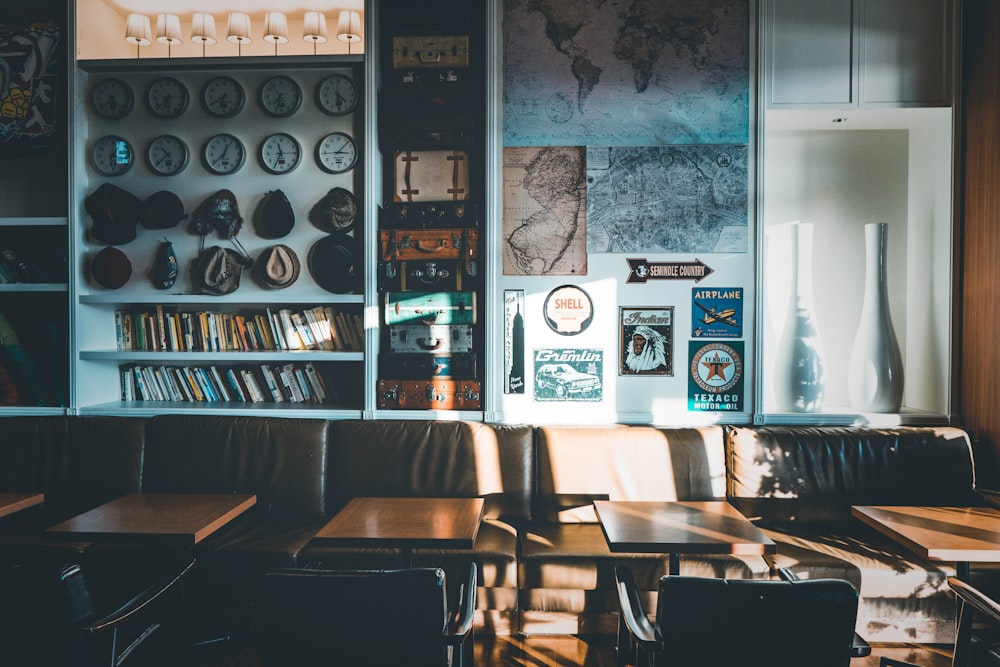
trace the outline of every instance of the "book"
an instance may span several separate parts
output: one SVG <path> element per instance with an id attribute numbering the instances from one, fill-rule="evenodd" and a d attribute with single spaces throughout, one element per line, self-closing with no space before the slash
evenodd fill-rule
<path id="1" fill-rule="evenodd" d="M 288 388 L 291 393 L 291 402 L 296 403 L 304 402 L 305 398 L 301 389 L 298 384 L 295 374 L 293 364 L 289 363 L 282 366 L 281 371 L 282 381 Z"/>
<path id="2" fill-rule="evenodd" d="M 302 342 L 305 349 L 316 349 L 318 345 L 316 340 L 312 332 L 308 326 L 303 315 L 299 313 L 292 312 L 290 315 L 291 321 Z"/>
<path id="3" fill-rule="evenodd" d="M 300 337 L 293 322 L 291 317 L 292 311 L 288 309 L 281 309 L 278 313 L 280 324 L 280 329 L 282 338 L 285 343 L 285 349 L 290 350 L 300 350 L 305 349 L 304 342 Z"/>
<path id="4" fill-rule="evenodd" d="M 156 318 L 156 339 L 158 347 L 155 349 L 162 350 L 168 350 L 168 339 L 164 313 L 164 309 L 161 303 L 155 306 Z"/>
<path id="5" fill-rule="evenodd" d="M 281 351 L 288 349 L 287 344 L 281 335 L 281 328 L 278 315 L 272 312 L 270 308 L 266 308 L 265 314 L 270 330 L 273 347 L 272 349 Z"/>
<path id="6" fill-rule="evenodd" d="M 173 377 L 169 370 L 165 365 L 161 365 L 158 370 L 158 377 L 161 378 L 162 383 L 166 390 L 165 395 L 168 400 L 180 402 L 183 399 L 178 386 L 177 388 L 173 381 Z"/>
<path id="7" fill-rule="evenodd" d="M 224 380 L 217 366 L 213 365 L 209 367 L 209 372 L 214 382 L 214 387 L 216 388 L 221 400 L 228 402 L 234 400 L 228 389 L 228 382 Z"/>
<path id="8" fill-rule="evenodd" d="M 153 370 L 151 367 L 147 366 L 142 368 L 146 387 L 151 397 L 151 400 L 158 401 L 164 401 L 165 397 Z"/>
<path id="9" fill-rule="evenodd" d="M 125 347 L 124 326 L 123 322 L 124 314 L 122 310 L 116 310 L 114 314 L 116 341 L 116 350 L 121 351 L 128 349 Z"/>
<path id="10" fill-rule="evenodd" d="M 279 386 L 280 381 L 270 366 L 266 364 L 262 364 L 260 368 L 271 396 L 275 403 L 284 402 L 284 397 Z"/>
<path id="11" fill-rule="evenodd" d="M 184 367 L 182 371 L 194 396 L 196 401 L 201 402 L 206 400 L 204 395 L 201 390 L 200 383 L 197 382 L 191 367 Z"/>
<path id="12" fill-rule="evenodd" d="M 336 311 L 331 307 L 327 306 L 323 308 L 326 323 L 330 330 L 331 340 L 335 350 L 340 350 L 345 349 L 345 342 L 339 334 L 335 323 Z"/>
<path id="13" fill-rule="evenodd" d="M 316 397 L 316 402 L 321 404 L 326 402 L 326 394 L 325 385 L 321 377 L 312 362 L 307 362 L 304 367 L 307 378 L 311 386 L 313 395 Z"/>
<path id="14" fill-rule="evenodd" d="M 260 402 L 264 402 L 264 396 L 262 391 L 253 374 L 248 370 L 245 369 L 240 371 L 242 377 L 245 385 L 252 398 L 252 402 L 258 403 Z"/>
<path id="15" fill-rule="evenodd" d="M 210 380 L 202 367 L 191 367 L 192 373 L 199 386 L 206 401 L 211 402 L 218 401 L 218 396 L 212 387 Z"/>
<path id="16" fill-rule="evenodd" d="M 196 400 L 187 381 L 182 368 L 176 367 L 172 367 L 171 372 L 177 385 L 186 401 L 192 402 Z"/>
<path id="17" fill-rule="evenodd" d="M 327 322 L 323 306 L 310 309 L 306 309 L 303 313 L 307 323 L 317 343 L 317 347 L 321 349 L 331 351 L 335 349 L 333 343 L 328 322 Z"/>
<path id="18" fill-rule="evenodd" d="M 303 401 L 309 403 L 313 403 L 314 401 L 310 385 L 304 371 L 301 367 L 295 366 L 293 370 L 295 380 L 303 396 Z"/>

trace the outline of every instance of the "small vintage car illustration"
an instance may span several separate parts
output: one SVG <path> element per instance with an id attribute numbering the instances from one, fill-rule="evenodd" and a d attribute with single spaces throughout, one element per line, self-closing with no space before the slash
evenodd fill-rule
<path id="1" fill-rule="evenodd" d="M 576 394 L 590 394 L 601 389 L 601 381 L 598 376 L 582 372 L 565 363 L 544 364 L 537 370 L 535 380 L 537 389 L 550 389 L 559 397 Z"/>

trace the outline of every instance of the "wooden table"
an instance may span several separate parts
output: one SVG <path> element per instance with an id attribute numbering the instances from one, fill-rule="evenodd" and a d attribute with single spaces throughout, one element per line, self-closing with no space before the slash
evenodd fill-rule
<path id="1" fill-rule="evenodd" d="M 401 547 L 404 551 L 404 559 L 410 562 L 413 548 L 444 548 L 471 549 L 478 533 L 484 506 L 484 498 L 398 498 L 358 497 L 353 499 L 314 536 L 313 541 L 317 545 L 355 547 Z"/>
<path id="2" fill-rule="evenodd" d="M 971 563 L 1000 563 L 1000 511 L 991 507 L 880 506 L 852 506 L 851 511 L 853 516 L 882 534 L 913 552 L 929 560 L 955 562 L 957 579 L 969 582 Z M 967 654 L 970 649 L 973 614 L 956 615 L 956 637 L 963 637 L 962 646 L 956 643 L 955 654 Z M 909 663 L 895 662 L 901 665 Z"/>
<path id="3" fill-rule="evenodd" d="M 180 546 L 192 546 L 251 508 L 256 502 L 256 495 L 248 494 L 129 494 L 47 529 L 45 533 L 51 537 L 87 541 L 106 541 L 111 540 L 162 543 Z"/>
<path id="4" fill-rule="evenodd" d="M 680 553 L 715 554 L 759 555 L 776 553 L 776 544 L 726 501 L 681 502 L 631 501 L 597 500 L 594 505 L 610 550 L 614 553 L 669 553 L 669 575 L 679 575 Z"/>
<path id="5" fill-rule="evenodd" d="M 7 516 L 31 507 L 39 505 L 44 502 L 44 494 L 40 493 L 24 493 L 4 492 L 0 494 L 0 517 Z"/>

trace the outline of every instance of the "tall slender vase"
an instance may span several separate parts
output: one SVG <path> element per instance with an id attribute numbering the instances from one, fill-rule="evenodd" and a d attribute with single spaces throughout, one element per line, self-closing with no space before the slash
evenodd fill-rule
<path id="1" fill-rule="evenodd" d="M 775 394 L 779 410 L 793 412 L 816 412 L 822 409 L 826 383 L 826 372 L 823 345 L 817 328 L 814 310 L 812 268 L 813 224 L 796 222 L 791 224 L 791 278 L 792 292 L 784 328 L 777 351 L 775 371 Z"/>
<path id="2" fill-rule="evenodd" d="M 904 372 L 900 350 L 891 319 L 888 300 L 886 266 L 886 243 L 888 227 L 885 223 L 865 224 L 866 254 L 865 289 L 861 318 L 849 362 L 848 389 L 850 404 L 856 410 L 868 412 L 893 413 L 900 411 L 904 385 Z"/>

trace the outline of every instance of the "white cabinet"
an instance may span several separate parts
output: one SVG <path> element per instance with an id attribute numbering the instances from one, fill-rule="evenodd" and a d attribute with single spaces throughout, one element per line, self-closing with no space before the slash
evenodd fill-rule
<path id="1" fill-rule="evenodd" d="M 763 3 L 764 44 L 763 52 L 765 101 L 768 108 L 859 108 L 927 106 L 950 106 L 954 13 L 952 0 L 768 0 Z"/>

